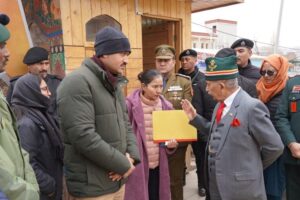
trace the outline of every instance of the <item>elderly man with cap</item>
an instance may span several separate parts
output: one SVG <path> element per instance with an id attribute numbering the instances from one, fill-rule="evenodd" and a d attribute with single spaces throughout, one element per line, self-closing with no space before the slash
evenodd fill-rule
<path id="1" fill-rule="evenodd" d="M 2 191 L 8 199 L 13 200 L 39 200 L 38 185 L 34 173 L 29 163 L 29 158 L 28 153 L 23 150 L 20 145 L 19 140 L 16 121 L 9 106 L 6 101 L 2 91 L 0 93 L 0 114 L 1 116 L 0 121 L 1 125 L 0 144 L 0 191 Z M 6 46 L 6 43 L 10 36 L 8 29 L 2 24 L 0 19 L 0 68 L 2 72 L 4 70 L 8 60 L 10 54 Z"/>
<path id="2" fill-rule="evenodd" d="M 28 72 L 34 74 L 38 75 L 45 80 L 49 89 L 51 93 L 51 107 L 49 108 L 49 112 L 55 114 L 55 116 L 57 111 L 56 100 L 56 91 L 62 79 L 55 75 L 48 74 L 49 66 L 50 66 L 49 59 L 49 54 L 47 50 L 41 47 L 31 47 L 26 53 L 23 59 L 23 63 L 27 65 L 28 69 Z M 6 98 L 9 104 L 11 105 L 11 98 L 13 91 L 14 86 L 20 76 L 18 76 L 11 79 L 9 88 L 8 93 Z"/>
<path id="3" fill-rule="evenodd" d="M 236 64 L 236 56 L 232 55 L 224 58 L 215 57 L 207 58 L 206 61 L 207 67 L 205 75 L 206 79 L 206 90 L 218 103 L 213 112 L 211 121 L 196 113 L 190 102 L 186 100 L 182 100 L 182 107 L 190 120 L 190 124 L 194 126 L 201 132 L 208 135 L 208 143 L 206 151 L 206 167 L 208 178 L 208 194 L 210 200 L 266 200 L 266 195 L 263 178 L 263 169 L 268 166 L 280 156 L 283 150 L 283 144 L 270 119 L 269 112 L 263 103 L 256 99 L 251 97 L 242 89 L 238 86 L 238 68 Z"/>
<path id="4" fill-rule="evenodd" d="M 192 104 L 195 108 L 198 114 L 202 116 L 209 121 L 211 121 L 213 111 L 217 103 L 212 97 L 206 90 L 206 83 L 205 78 L 200 80 L 200 81 L 197 85 L 193 87 L 194 94 L 192 100 Z M 206 192 L 204 180 L 204 166 L 205 150 L 207 143 L 207 136 L 200 131 L 198 131 L 198 141 L 192 143 L 196 161 L 198 181 L 198 194 L 201 196 L 205 196 Z M 237 77 L 239 86 L 244 90 L 252 97 L 257 97 L 256 86 L 252 82 L 252 81 L 240 75 Z M 230 48 L 223 48 L 216 53 L 215 57 L 222 58 L 232 56 L 236 56 L 236 52 Z"/>
<path id="5" fill-rule="evenodd" d="M 128 57 L 131 51 L 128 38 L 121 32 L 111 27 L 105 27 L 97 33 L 94 46 L 96 55 L 91 58 L 86 58 L 78 69 L 66 76 L 58 89 L 58 95 L 57 99 L 59 116 L 61 121 L 61 129 L 63 134 L 65 149 L 64 161 L 68 191 L 78 200 L 90 199 L 99 200 L 105 199 L 112 200 L 123 200 L 125 189 L 124 185 L 127 177 L 133 172 L 135 164 L 139 163 L 139 155 L 134 134 L 128 118 L 125 102 L 121 86 L 124 82 L 125 78 L 122 74 L 128 62 Z"/>
<path id="6" fill-rule="evenodd" d="M 190 77 L 181 74 L 177 74 L 174 72 L 175 64 L 175 49 L 168 45 L 163 44 L 156 47 L 155 52 L 155 59 L 156 69 L 163 75 L 163 79 L 164 87 L 162 92 L 164 97 L 169 101 L 170 101 L 175 109 L 181 109 L 181 105 L 180 103 L 182 99 L 187 99 L 191 101 L 192 97 L 191 90 L 191 82 Z M 189 143 L 181 142 L 178 147 L 175 153 L 169 156 L 169 167 L 171 187 L 171 192 L 172 200 L 183 200 L 183 189 L 185 172 L 185 155 L 188 144 Z"/>
<path id="7" fill-rule="evenodd" d="M 259 68 L 251 64 L 251 62 L 250 58 L 252 54 L 252 49 L 254 45 L 253 41 L 250 40 L 245 38 L 243 38 L 236 40 L 231 46 L 231 48 L 235 50 L 237 55 L 237 63 L 239 71 L 239 74 L 253 81 L 253 83 L 256 83 L 260 77 L 260 75 Z"/>

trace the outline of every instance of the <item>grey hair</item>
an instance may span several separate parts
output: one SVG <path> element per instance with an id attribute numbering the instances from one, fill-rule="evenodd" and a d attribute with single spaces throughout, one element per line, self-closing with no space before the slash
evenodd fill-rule
<path id="1" fill-rule="evenodd" d="M 224 81 L 225 86 L 230 89 L 233 89 L 238 87 L 238 79 L 236 78 L 232 79 L 229 79 Z"/>

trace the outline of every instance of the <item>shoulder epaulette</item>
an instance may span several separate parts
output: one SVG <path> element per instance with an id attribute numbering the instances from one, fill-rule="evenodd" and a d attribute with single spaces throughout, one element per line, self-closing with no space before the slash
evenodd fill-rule
<path id="1" fill-rule="evenodd" d="M 176 72 L 176 76 L 179 76 L 185 78 L 189 80 L 191 80 L 190 76 L 185 75 L 177 73 Z"/>

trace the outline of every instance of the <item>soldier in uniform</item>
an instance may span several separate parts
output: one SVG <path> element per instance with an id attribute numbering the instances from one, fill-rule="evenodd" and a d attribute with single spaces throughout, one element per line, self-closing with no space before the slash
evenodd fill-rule
<path id="1" fill-rule="evenodd" d="M 7 94 L 9 83 L 9 78 L 5 71 L 5 65 L 3 64 L 1 65 L 0 66 L 0 88 L 4 96 L 8 95 Z M 5 26 L 10 22 L 10 18 L 5 14 L 4 13 L 0 13 L 0 24 L 4 26 Z M 8 59 L 9 58 L 5 59 L 8 60 Z"/>
<path id="2" fill-rule="evenodd" d="M 197 53 L 195 50 L 191 49 L 187 49 L 183 51 L 182 51 L 179 56 L 179 59 L 181 63 L 181 67 L 178 72 L 180 74 L 182 74 L 190 77 L 193 86 L 197 84 L 201 79 L 205 79 L 204 73 L 200 72 L 196 65 L 197 61 Z"/>
<path id="3" fill-rule="evenodd" d="M 281 102 L 278 107 L 276 117 L 277 123 L 276 121 L 275 126 L 285 146 L 284 156 L 286 179 L 286 186 L 287 200 L 300 200 L 300 122 L 300 76 L 296 76 L 288 81 L 284 90 L 281 97 Z"/>
<path id="4" fill-rule="evenodd" d="M 251 64 L 250 58 L 252 54 L 252 49 L 254 45 L 253 41 L 250 40 L 245 38 L 242 38 L 237 40 L 231 45 L 231 48 L 235 50 L 237 55 L 237 63 L 240 75 L 252 80 L 252 81 L 255 85 L 256 83 L 260 77 L 259 68 Z"/>
<path id="5" fill-rule="evenodd" d="M 189 76 L 174 73 L 175 61 L 175 49 L 168 45 L 158 45 L 155 50 L 155 60 L 156 68 L 163 76 L 163 82 L 164 88 L 162 93 L 165 98 L 172 103 L 175 109 L 181 109 L 181 100 L 184 99 L 191 101 L 192 97 L 191 90 L 191 81 Z M 185 155 L 188 143 L 180 143 L 175 153 L 169 156 L 169 167 L 171 187 L 171 192 L 172 200 L 183 200 L 183 193 L 185 162 Z"/>
<path id="6" fill-rule="evenodd" d="M 49 107 L 49 112 L 55 114 L 56 116 L 56 91 L 61 81 L 61 80 L 58 76 L 54 75 L 48 74 L 49 67 L 50 65 L 48 55 L 49 57 L 49 55 L 47 50 L 41 47 L 33 47 L 28 50 L 23 59 L 23 63 L 27 65 L 28 67 L 28 72 L 33 74 L 40 75 L 45 81 L 51 93 L 51 98 L 50 96 L 52 103 L 50 109 Z M 13 91 L 14 86 L 17 81 L 21 76 L 16 76 L 18 77 L 13 77 L 10 81 L 10 85 L 8 91 L 7 97 L 6 97 L 9 104 L 11 105 L 11 98 Z"/>
<path id="7" fill-rule="evenodd" d="M 183 51 L 179 54 L 179 59 L 181 63 L 181 67 L 178 72 L 178 73 L 189 76 L 191 78 L 193 93 L 194 94 L 191 102 L 196 101 L 195 98 L 200 98 L 198 94 L 200 93 L 199 87 L 200 83 L 201 85 L 204 84 L 199 82 L 205 82 L 205 78 L 204 73 L 201 72 L 196 65 L 197 61 L 197 53 L 195 50 L 191 49 L 187 49 Z M 203 166 L 205 148 L 206 144 L 206 140 L 202 137 L 201 138 L 198 132 L 198 137 L 197 141 L 193 142 L 192 143 L 192 147 L 195 157 L 197 170 L 198 188 L 198 194 L 201 196 L 205 196 L 204 181 L 203 179 L 204 175 L 204 171 Z M 194 107 L 202 107 L 202 105 L 194 105 L 193 103 Z"/>

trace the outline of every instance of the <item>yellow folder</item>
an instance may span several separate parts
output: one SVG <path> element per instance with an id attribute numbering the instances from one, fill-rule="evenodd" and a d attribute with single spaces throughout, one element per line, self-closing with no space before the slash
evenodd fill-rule
<path id="1" fill-rule="evenodd" d="M 163 111 L 154 111 L 152 116 L 153 118 L 153 138 L 154 142 L 163 142 L 171 139 L 175 139 L 182 142 L 185 141 L 196 141 L 197 139 L 197 132 L 196 128 L 195 128 L 189 124 L 189 120 L 183 110 L 165 110 Z"/>

